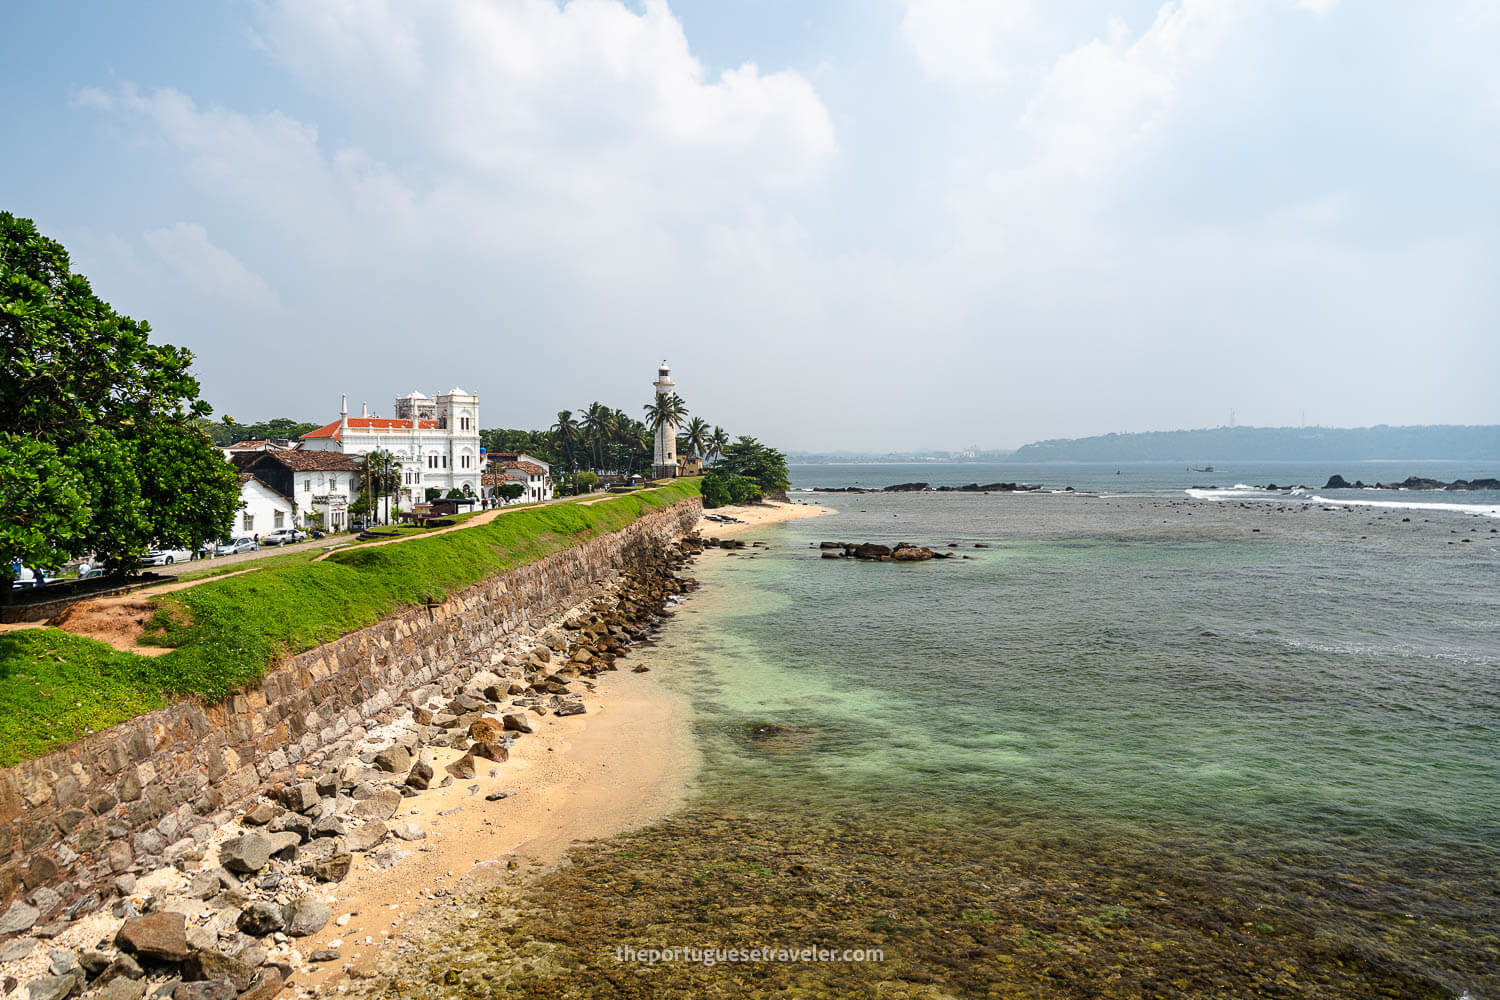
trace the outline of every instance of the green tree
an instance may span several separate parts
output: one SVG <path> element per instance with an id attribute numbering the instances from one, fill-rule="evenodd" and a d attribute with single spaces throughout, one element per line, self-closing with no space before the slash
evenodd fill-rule
<path id="1" fill-rule="evenodd" d="M 663 424 L 670 423 L 674 426 L 680 425 L 689 412 L 684 401 L 674 392 L 670 394 L 659 394 L 651 403 L 645 404 L 646 423 L 653 434 L 658 431 Z"/>
<path id="2" fill-rule="evenodd" d="M 688 454 L 700 458 L 705 456 L 710 433 L 709 425 L 700 417 L 693 417 L 684 430 L 683 440 Z"/>
<path id="3" fill-rule="evenodd" d="M 379 513 L 381 499 L 385 500 L 385 522 L 389 521 L 390 510 L 389 497 L 399 489 L 400 463 L 390 451 L 376 450 L 368 453 L 360 460 L 357 475 L 367 499 L 368 509 Z"/>
<path id="4" fill-rule="evenodd" d="M 593 459 L 592 468 L 597 471 L 603 468 L 603 450 L 613 429 L 614 421 L 614 411 L 597 400 L 586 408 L 581 424 L 587 436 Z"/>
<path id="5" fill-rule="evenodd" d="M 599 476 L 595 473 L 591 471 L 583 471 L 576 474 L 574 478 L 575 493 L 584 493 L 591 492 L 596 485 L 597 487 L 599 480 Z"/>
<path id="6" fill-rule="evenodd" d="M 707 449 L 707 457 L 712 460 L 721 456 L 725 447 L 729 445 L 730 441 L 722 426 L 715 426 L 706 441 Z"/>
<path id="7" fill-rule="evenodd" d="M 496 493 L 502 498 L 507 501 L 511 501 L 520 497 L 525 491 L 524 485 L 519 482 L 512 481 L 501 484 L 494 488 Z"/>
<path id="8" fill-rule="evenodd" d="M 734 474 L 715 471 L 709 471 L 704 477 L 701 488 L 703 504 L 708 509 L 752 502 L 760 497 L 759 487 L 746 477 Z"/>
<path id="9" fill-rule="evenodd" d="M 557 413 L 557 422 L 552 426 L 551 431 L 559 454 L 568 469 L 578 469 L 576 450 L 579 443 L 580 429 L 570 410 L 562 410 Z"/>
<path id="10" fill-rule="evenodd" d="M 4 509 L 0 521 L 0 601 L 10 598 L 9 569 L 16 559 L 50 566 L 92 551 L 114 570 L 131 568 L 151 543 L 194 548 L 225 533 L 240 502 L 238 476 L 199 427 L 212 410 L 199 396 L 199 383 L 190 373 L 191 351 L 150 341 L 150 325 L 119 314 L 94 294 L 85 276 L 74 273 L 63 245 L 40 234 L 31 221 L 0 211 L 0 426 L 5 429 L 0 449 Z"/>
<path id="11" fill-rule="evenodd" d="M 790 483 L 785 454 L 762 444 L 752 437 L 741 436 L 734 443 L 726 445 L 711 469 L 721 475 L 741 476 L 755 484 L 760 495 L 785 493 Z"/>

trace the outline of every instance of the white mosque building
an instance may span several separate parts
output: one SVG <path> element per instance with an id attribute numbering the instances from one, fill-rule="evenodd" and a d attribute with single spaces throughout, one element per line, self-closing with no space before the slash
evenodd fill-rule
<path id="1" fill-rule="evenodd" d="M 399 509 L 410 509 L 414 503 L 424 502 L 427 488 L 436 487 L 444 495 L 455 488 L 478 498 L 484 470 L 479 439 L 478 396 L 457 387 L 432 397 L 416 391 L 396 399 L 394 417 L 371 416 L 364 404 L 360 416 L 348 416 L 347 394 L 342 399 L 340 419 L 302 436 L 301 447 L 304 451 L 337 451 L 349 455 L 362 455 L 378 450 L 391 452 L 400 464 L 400 483 L 395 500 Z"/>

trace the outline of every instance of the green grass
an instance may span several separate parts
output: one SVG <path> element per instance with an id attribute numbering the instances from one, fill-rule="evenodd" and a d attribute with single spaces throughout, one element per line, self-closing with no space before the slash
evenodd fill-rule
<path id="1" fill-rule="evenodd" d="M 169 698 L 149 677 L 151 659 L 134 654 L 117 652 L 105 644 L 54 629 L 31 629 L 0 634 L 0 766 L 6 767 L 42 754 L 85 735 L 167 705 Z"/>
<path id="2" fill-rule="evenodd" d="M 117 652 L 103 644 L 48 628 L 0 634 L 0 763 L 8 764 L 44 753 L 83 735 L 190 695 L 214 703 L 259 678 L 275 661 L 378 622 L 403 607 L 440 601 L 488 578 L 591 538 L 624 528 L 647 512 L 698 494 L 697 480 L 687 480 L 655 490 L 616 497 L 588 506 L 568 503 L 517 509 L 483 525 L 393 545 L 344 547 L 322 562 L 311 562 L 320 549 L 255 561 L 256 572 L 216 579 L 151 599 L 156 610 L 143 641 L 173 650 L 156 658 Z M 225 566 L 223 572 L 250 567 Z"/>

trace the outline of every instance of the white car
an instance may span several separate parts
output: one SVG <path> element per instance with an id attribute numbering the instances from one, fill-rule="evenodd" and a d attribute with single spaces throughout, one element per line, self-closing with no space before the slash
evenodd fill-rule
<path id="1" fill-rule="evenodd" d="M 142 566 L 160 566 L 191 561 L 194 553 L 189 549 L 160 548 L 149 550 L 142 559 Z"/>
<path id="2" fill-rule="evenodd" d="M 258 545 L 252 537 L 244 536 L 221 542 L 216 546 L 215 554 L 219 556 L 231 555 L 258 550 Z"/>

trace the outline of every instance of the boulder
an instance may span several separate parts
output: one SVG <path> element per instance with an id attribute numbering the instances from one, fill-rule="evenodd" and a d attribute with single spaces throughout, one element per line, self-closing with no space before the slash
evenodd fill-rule
<path id="1" fill-rule="evenodd" d="M 116 934 L 115 945 L 121 950 L 137 957 L 176 963 L 182 962 L 189 954 L 185 917 L 181 912 L 159 911 L 142 916 L 127 919 Z"/>
<path id="2" fill-rule="evenodd" d="M 386 787 L 378 790 L 368 798 L 355 802 L 349 811 L 350 815 L 360 818 L 379 820 L 389 819 L 399 807 L 401 802 L 401 794 L 393 788 Z"/>
<path id="3" fill-rule="evenodd" d="M 525 713 L 519 714 L 504 714 L 502 722 L 504 731 L 532 734 L 534 730 Z"/>
<path id="4" fill-rule="evenodd" d="M 586 710 L 584 704 L 580 701 L 564 701 L 556 708 L 556 714 L 561 717 L 585 714 Z"/>
<path id="5" fill-rule="evenodd" d="M 410 752 L 404 746 L 396 745 L 380 752 L 374 759 L 374 764 L 379 770 L 389 773 L 400 773 L 405 772 L 410 768 L 412 761 Z"/>
<path id="6" fill-rule="evenodd" d="M 501 720 L 490 717 L 484 717 L 469 725 L 468 734 L 471 739 L 477 742 L 498 742 L 502 740 L 505 727 Z"/>
<path id="7" fill-rule="evenodd" d="M 891 555 L 893 561 L 923 561 L 935 558 L 932 550 L 925 547 L 908 545 L 896 548 Z"/>
<path id="8" fill-rule="evenodd" d="M 476 773 L 475 756 L 471 753 L 467 753 L 445 767 L 445 771 L 456 779 L 463 780 L 473 778 Z"/>
<path id="9" fill-rule="evenodd" d="M 338 853 L 303 865 L 301 872 L 304 876 L 311 877 L 322 882 L 335 882 L 342 881 L 349 873 L 352 861 L 351 853 Z"/>
<path id="10" fill-rule="evenodd" d="M 309 892 L 295 898 L 288 903 L 284 909 L 285 932 L 292 937 L 305 937 L 316 933 L 324 927 L 332 917 L 329 906 L 318 894 Z"/>
<path id="11" fill-rule="evenodd" d="M 144 971 L 139 963 L 128 954 L 121 954 L 102 971 L 95 981 L 95 985 L 102 985 L 119 979 L 138 980 L 144 976 Z"/>
<path id="12" fill-rule="evenodd" d="M 259 973 L 259 977 L 250 989 L 240 994 L 239 1000 L 271 1000 L 281 992 L 284 984 L 282 971 L 274 966 L 264 966 Z"/>
<path id="13" fill-rule="evenodd" d="M 245 933 L 253 937 L 258 937 L 280 931 L 286 926 L 282 908 L 268 901 L 257 901 L 252 903 L 241 912 L 236 921 L 236 926 Z"/>
<path id="14" fill-rule="evenodd" d="M 305 841 L 311 839 L 312 821 L 309 816 L 291 812 L 285 812 L 272 821 L 266 828 L 268 834 L 277 834 L 291 832 L 297 834 L 300 840 Z"/>
<path id="15" fill-rule="evenodd" d="M 480 758 L 499 763 L 508 761 L 508 751 L 502 743 L 494 742 L 476 742 L 469 749 L 469 755 L 475 758 Z"/>
<path id="16" fill-rule="evenodd" d="M 266 866 L 272 853 L 272 843 L 268 837 L 255 832 L 248 832 L 221 844 L 220 850 L 220 862 L 228 871 L 247 874 L 258 872 Z"/>
<path id="17" fill-rule="evenodd" d="M 34 926 L 40 917 L 42 912 L 37 908 L 29 905 L 18 899 L 0 917 L 0 935 L 7 935 L 27 930 Z"/>
<path id="18" fill-rule="evenodd" d="M 255 970 L 239 960 L 215 951 L 200 951 L 192 953 L 183 964 L 182 973 L 184 980 L 191 982 L 207 982 L 227 980 L 233 983 L 237 992 L 248 989 L 253 979 Z"/>
<path id="19" fill-rule="evenodd" d="M 345 839 L 345 846 L 352 852 L 360 852 L 367 851 L 377 846 L 386 838 L 388 831 L 384 823 L 377 820 L 367 822 L 347 835 Z"/>
<path id="20" fill-rule="evenodd" d="M 77 986 L 81 985 L 81 976 L 70 973 L 60 976 L 51 976 L 32 981 L 27 987 L 27 1000 L 62 1000 L 72 994 Z"/>
<path id="21" fill-rule="evenodd" d="M 92 1000 L 141 1000 L 145 997 L 146 983 L 121 977 L 111 981 L 101 989 L 91 994 Z"/>
<path id="22" fill-rule="evenodd" d="M 314 821 L 311 832 L 313 839 L 343 836 L 348 831 L 343 820 L 336 815 L 330 815 Z"/>
<path id="23" fill-rule="evenodd" d="M 260 802 L 242 816 L 242 822 L 248 825 L 257 826 L 264 826 L 277 816 L 281 810 L 270 802 Z"/>
<path id="24" fill-rule="evenodd" d="M 420 757 L 412 764 L 404 783 L 412 788 L 425 789 L 430 787 L 431 780 L 434 775 L 434 768 L 430 762 Z"/>
<path id="25" fill-rule="evenodd" d="M 392 826 L 391 833 L 400 839 L 406 841 L 414 841 L 426 838 L 426 833 L 416 823 L 406 822 Z"/>
<path id="26" fill-rule="evenodd" d="M 313 781 L 303 781 L 297 783 L 284 786 L 280 794 L 280 801 L 289 809 L 301 813 L 317 807 L 321 797 L 318 793 L 316 785 Z"/>
<path id="27" fill-rule="evenodd" d="M 305 838 L 298 832 L 290 830 L 271 834 L 266 837 L 269 847 L 270 855 L 275 856 L 294 856 L 295 848 L 302 844 Z"/>

